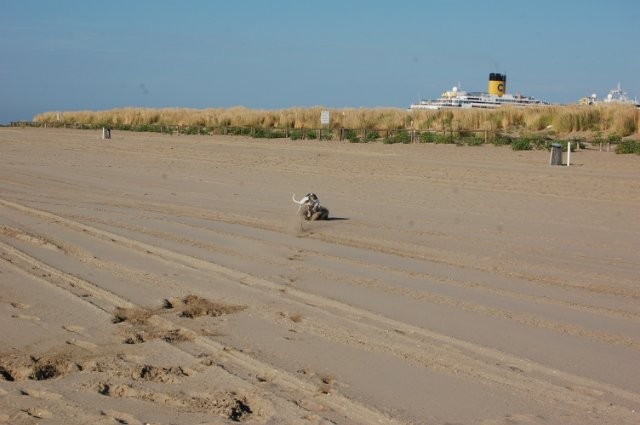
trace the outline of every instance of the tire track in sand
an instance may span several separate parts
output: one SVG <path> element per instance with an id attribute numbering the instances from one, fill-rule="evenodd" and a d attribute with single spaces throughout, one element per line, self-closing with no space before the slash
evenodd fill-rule
<path id="1" fill-rule="evenodd" d="M 349 343 L 366 344 L 368 348 L 391 353 L 427 367 L 435 367 L 455 375 L 463 374 L 472 379 L 499 384 L 540 400 L 559 402 L 586 410 L 593 408 L 623 422 L 635 417 L 632 411 L 611 401 L 611 397 L 635 405 L 640 404 L 640 395 L 608 384 L 555 370 L 503 352 L 464 341 L 391 319 L 372 312 L 256 277 L 249 274 L 177 252 L 158 247 L 64 218 L 54 214 L 0 199 L 2 205 L 33 215 L 49 219 L 70 228 L 78 229 L 94 237 L 170 261 L 213 272 L 230 280 L 269 292 L 285 293 L 290 300 L 309 306 L 313 306 L 324 313 L 333 315 L 341 320 L 349 321 L 349 328 L 363 329 L 358 337 L 349 336 L 346 329 L 341 333 L 318 324 L 315 332 L 331 339 Z M 257 365 L 262 369 L 266 366 L 257 359 L 227 351 L 226 355 L 241 369 Z M 286 388 L 298 390 L 307 384 L 288 374 L 283 374 Z M 395 329 L 405 342 L 399 341 L 390 345 L 387 334 L 389 329 Z M 213 341 L 200 338 L 199 343 L 224 351 L 223 347 Z M 519 375 L 514 376 L 514 368 L 530 372 L 526 379 Z M 425 342 L 428 347 L 415 352 L 415 342 Z M 368 411 L 363 406 L 350 406 L 351 412 Z M 113 302 L 127 302 L 112 294 L 108 294 Z M 346 399 L 339 402 L 334 408 L 341 409 L 340 405 L 354 403 Z M 8 250 L 19 256 L 14 248 L 1 244 Z M 85 282 L 85 289 L 91 289 L 92 284 Z M 22 257 L 26 262 L 38 261 Z M 424 355 L 432 351 L 438 355 Z M 363 319 L 367 322 L 366 327 L 361 323 Z M 492 365 L 506 365 L 501 367 Z"/>
<path id="2" fill-rule="evenodd" d="M 274 370 L 273 366 L 264 363 L 241 352 L 229 349 L 223 345 L 207 337 L 195 336 L 194 342 L 219 360 L 219 366 L 251 385 L 246 376 L 259 376 L 266 370 L 272 370 L 270 381 L 275 387 L 269 389 L 279 398 L 295 405 L 304 410 L 300 404 L 301 399 L 312 399 L 340 416 L 361 424 L 384 423 L 394 424 L 399 422 L 367 406 L 362 405 L 341 395 L 337 392 L 332 392 L 330 397 L 326 397 L 319 400 L 314 397 L 319 393 L 316 384 L 302 380 L 283 370 Z M 134 308 L 138 306 L 122 297 L 85 280 L 48 265 L 12 246 L 0 241 L 0 257 L 41 280 L 65 290 L 108 313 L 112 313 L 117 307 Z M 103 238 L 106 234 L 100 231 L 45 212 L 14 204 L 20 209 L 33 215 L 46 216 L 71 227 L 81 227 L 89 233 L 93 229 Z M 155 316 L 156 325 L 168 329 L 183 329 L 167 318 Z M 135 247 L 136 241 L 131 241 Z M 5 205 L 6 201 L 0 200 Z"/>
<path id="3" fill-rule="evenodd" d="M 323 277 L 334 281 L 428 302 L 434 304 L 447 305 L 464 311 L 471 312 L 494 318 L 511 320 L 526 326 L 551 330 L 563 334 L 614 344 L 624 345 L 640 352 L 640 341 L 623 335 L 593 330 L 567 322 L 549 320 L 538 315 L 499 308 L 495 308 L 445 295 L 419 288 L 408 288 L 391 285 L 377 279 L 347 278 L 317 267 L 311 267 L 305 262 L 298 267 L 307 274 Z M 409 276 L 413 279 L 424 279 L 443 285 L 451 285 L 533 303 L 557 306 L 567 309 L 609 317 L 640 321 L 640 315 L 632 312 L 585 304 L 515 291 L 503 288 L 498 288 L 472 281 L 463 281 L 449 276 L 444 277 L 424 272 L 406 272 L 400 269 L 380 264 L 366 264 L 382 271 L 392 273 L 401 277 Z M 188 244 L 210 251 L 220 252 L 240 258 L 243 254 L 227 249 L 223 249 L 216 245 L 184 237 L 178 238 L 169 233 L 125 224 L 101 221 L 93 219 L 92 221 L 114 227 L 180 243 Z M 317 258 L 322 257 L 334 262 L 350 263 L 356 266 L 365 266 L 358 260 L 332 255 L 322 251 L 305 248 L 305 252 Z M 266 246 L 275 245 L 259 238 L 251 238 L 245 235 L 233 235 L 229 233 L 226 236 L 262 244 Z M 272 257 L 262 256 L 263 261 L 273 261 Z M 144 275 L 139 279 L 146 279 Z"/>
<path id="4" fill-rule="evenodd" d="M 591 285 L 559 278 L 552 277 L 553 273 L 542 275 L 536 272 L 523 270 L 516 272 L 499 267 L 487 266 L 477 262 L 463 262 L 455 260 L 455 255 L 447 255 L 447 260 L 443 259 L 442 250 L 435 251 L 420 245 L 404 241 L 401 245 L 389 246 L 385 241 L 372 237 L 374 229 L 366 228 L 358 233 L 367 234 L 367 238 L 354 239 L 344 235 L 323 234 L 317 233 L 307 236 L 324 242 L 340 245 L 413 259 L 427 261 L 451 267 L 461 267 L 486 273 L 497 274 L 504 277 L 524 280 L 541 287 L 560 288 L 565 290 L 636 299 L 640 300 L 640 292 L 634 287 L 621 287 L 602 282 L 597 285 Z M 287 231 L 280 226 L 258 218 L 203 211 L 194 214 L 194 209 L 188 209 L 147 202 L 143 203 L 121 203 L 121 206 L 133 209 L 141 209 L 148 212 L 162 214 L 170 214 L 174 216 L 187 216 L 278 232 Z M 391 227 L 386 230 L 396 230 Z M 548 271 L 553 271 L 546 265 Z"/>

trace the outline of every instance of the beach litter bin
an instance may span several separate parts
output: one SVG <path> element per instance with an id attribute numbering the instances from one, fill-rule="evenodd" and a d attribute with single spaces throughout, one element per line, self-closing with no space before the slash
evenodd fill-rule
<path id="1" fill-rule="evenodd" d="M 552 143 L 551 146 L 550 165 L 562 165 L 562 145 L 558 143 Z"/>

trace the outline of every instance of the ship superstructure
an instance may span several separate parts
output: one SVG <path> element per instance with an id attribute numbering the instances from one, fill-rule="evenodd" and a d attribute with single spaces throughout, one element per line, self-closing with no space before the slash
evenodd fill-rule
<path id="1" fill-rule="evenodd" d="M 583 98 L 578 102 L 581 104 L 588 104 L 590 105 L 602 103 L 609 104 L 629 104 L 637 106 L 635 107 L 640 107 L 640 103 L 638 102 L 637 98 L 631 99 L 626 92 L 621 89 L 620 83 L 618 83 L 616 88 L 610 90 L 607 96 L 603 100 L 599 100 L 596 94 L 592 94 L 591 96 Z"/>
<path id="2" fill-rule="evenodd" d="M 524 106 L 543 105 L 547 105 L 549 103 L 529 96 L 517 95 L 506 93 L 506 75 L 499 73 L 489 73 L 488 92 L 469 92 L 461 90 L 459 85 L 454 87 L 449 91 L 443 92 L 438 99 L 432 100 L 424 100 L 410 105 L 409 109 L 431 109 L 454 108 L 495 108 L 508 105 L 520 107 Z"/>

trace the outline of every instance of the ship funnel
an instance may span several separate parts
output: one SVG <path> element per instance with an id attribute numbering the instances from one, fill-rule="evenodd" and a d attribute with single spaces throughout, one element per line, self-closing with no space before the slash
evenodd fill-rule
<path id="1" fill-rule="evenodd" d="M 506 75 L 498 73 L 490 73 L 489 78 L 488 91 L 490 95 L 495 95 L 499 97 L 504 96 L 506 89 Z"/>

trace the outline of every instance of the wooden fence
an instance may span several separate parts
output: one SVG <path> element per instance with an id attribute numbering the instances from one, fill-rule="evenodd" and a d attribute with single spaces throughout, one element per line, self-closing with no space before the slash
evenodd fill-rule
<path id="1" fill-rule="evenodd" d="M 366 141 L 383 140 L 399 143 L 413 143 L 418 142 L 427 135 L 433 135 L 440 138 L 465 138 L 473 137 L 480 142 L 486 143 L 489 139 L 495 138 L 500 132 L 487 130 L 456 130 L 446 129 L 440 130 L 430 129 L 426 130 L 408 129 L 387 129 L 365 128 L 356 129 L 346 128 L 330 128 L 326 127 L 314 128 L 272 128 L 241 126 L 219 126 L 215 127 L 203 126 L 171 125 L 149 124 L 111 125 L 80 123 L 56 123 L 20 121 L 10 123 L 11 127 L 67 128 L 76 129 L 98 129 L 107 128 L 113 130 L 175 134 L 226 135 L 242 135 L 257 138 L 281 138 L 302 139 Z"/>

